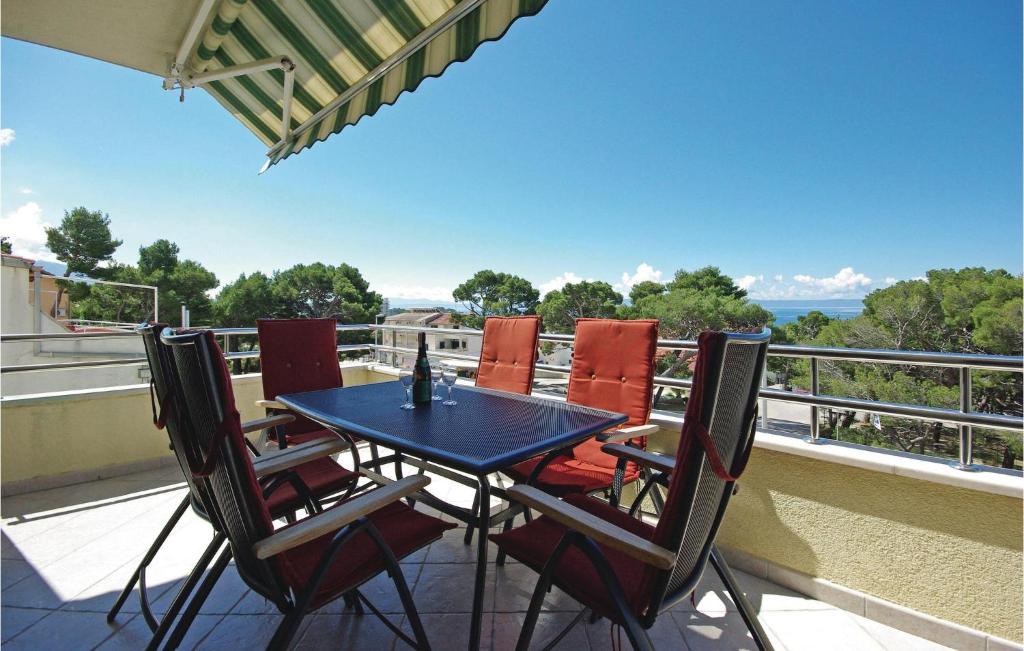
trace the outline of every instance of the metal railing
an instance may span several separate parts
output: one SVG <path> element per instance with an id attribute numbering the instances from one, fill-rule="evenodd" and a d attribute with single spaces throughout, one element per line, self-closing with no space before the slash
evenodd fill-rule
<path id="1" fill-rule="evenodd" d="M 1024 428 L 1022 416 L 974 411 L 972 407 L 971 372 L 977 370 L 1024 373 L 1024 357 L 979 354 L 787 345 L 769 345 L 768 356 L 809 360 L 811 385 L 808 393 L 798 393 L 762 386 L 760 399 L 808 406 L 811 410 L 809 443 L 820 442 L 819 410 L 823 408 L 867 413 L 955 425 L 959 432 L 959 457 L 956 466 L 964 470 L 973 468 L 973 426 L 1020 433 Z M 959 409 L 954 409 L 835 396 L 820 393 L 820 364 L 821 360 L 957 368 L 960 375 Z M 416 355 L 417 349 L 396 345 L 399 332 L 424 333 L 433 335 L 482 336 L 482 331 L 468 328 L 439 328 L 377 324 L 347 324 L 336 327 L 339 332 L 374 331 L 374 343 L 339 345 L 338 352 L 372 351 L 378 362 L 384 359 L 381 353 L 392 353 L 392 365 L 397 355 Z M 0 367 L 0 373 L 7 373 L 111 365 L 146 364 L 145 357 L 129 359 L 113 359 Z M 125 337 L 137 336 L 127 332 L 97 333 L 13 334 L 0 335 L 0 343 L 23 341 Z M 258 334 L 255 327 L 241 328 L 212 328 L 213 332 L 224 339 L 224 350 L 229 350 L 231 337 Z M 688 390 L 692 384 L 690 380 L 657 375 L 654 380 L 656 386 Z M 658 348 L 673 350 L 697 350 L 697 341 L 658 339 Z M 478 362 L 478 356 L 443 350 L 430 350 L 430 357 Z M 575 338 L 568 334 L 542 333 L 540 342 L 572 344 Z M 258 359 L 259 350 L 225 352 L 226 360 Z M 570 366 L 537 363 L 538 370 L 569 374 Z M 384 335 L 391 333 L 391 344 L 384 344 Z"/>

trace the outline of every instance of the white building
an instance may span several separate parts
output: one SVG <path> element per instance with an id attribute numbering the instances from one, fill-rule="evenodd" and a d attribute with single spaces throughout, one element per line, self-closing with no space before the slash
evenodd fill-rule
<path id="1" fill-rule="evenodd" d="M 478 358 L 481 350 L 481 338 L 476 330 L 468 329 L 454 323 L 451 313 L 437 311 L 431 308 L 410 308 L 407 312 L 385 317 L 384 325 L 392 326 L 423 327 L 431 329 L 466 330 L 468 334 L 436 333 L 427 332 L 426 339 L 429 352 L 441 354 L 447 351 L 462 355 L 467 355 Z M 418 333 L 414 331 L 387 331 L 383 333 L 382 345 L 416 350 L 418 339 Z M 399 364 L 405 355 L 385 351 L 382 355 L 382 362 L 389 364 L 394 363 L 397 354 Z M 415 352 L 409 355 L 414 358 Z"/>

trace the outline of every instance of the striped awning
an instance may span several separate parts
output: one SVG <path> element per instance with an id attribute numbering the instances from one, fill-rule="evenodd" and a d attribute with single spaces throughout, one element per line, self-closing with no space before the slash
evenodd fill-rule
<path id="1" fill-rule="evenodd" d="M 517 18 L 537 13 L 547 0 L 491 0 L 475 1 L 435 0 L 224 0 L 189 62 L 196 73 L 207 73 L 279 55 L 287 56 L 295 66 L 289 134 L 283 133 L 282 108 L 285 75 L 281 68 L 212 82 L 202 86 L 270 148 L 264 169 L 376 113 L 381 106 L 394 103 L 403 91 L 413 91 L 426 77 L 439 76 L 450 64 L 468 59 L 482 42 L 500 38 Z"/>
<path id="2" fill-rule="evenodd" d="M 538 13 L 548 0 L 135 0 L 126 4 L 119 0 L 94 0 L 64 5 L 56 0 L 5 0 L 3 34 L 69 50 L 164 76 L 165 88 L 204 88 L 269 148 L 266 168 L 377 112 L 381 106 L 394 103 L 402 92 L 414 90 L 424 78 L 441 75 L 450 64 L 468 59 L 482 42 L 501 38 L 516 19 Z M 180 44 L 176 55 L 167 49 L 166 40 Z M 167 27 L 146 22 L 150 15 Z"/>

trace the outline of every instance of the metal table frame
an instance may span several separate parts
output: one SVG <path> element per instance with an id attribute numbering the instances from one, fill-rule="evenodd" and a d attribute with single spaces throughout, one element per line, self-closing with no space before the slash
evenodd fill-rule
<path id="1" fill-rule="evenodd" d="M 419 473 L 430 472 L 476 490 L 474 508 L 468 509 L 450 504 L 425 490 L 416 494 L 416 499 L 433 508 L 468 525 L 473 524 L 478 531 L 476 568 L 469 649 L 479 649 L 487 562 L 488 529 L 492 526 L 503 523 L 524 510 L 522 506 L 511 502 L 503 488 L 490 486 L 489 477 L 501 469 L 540 455 L 552 457 L 600 432 L 625 422 L 628 418 L 622 414 L 572 405 L 573 410 L 584 410 L 596 416 L 592 424 L 561 436 L 548 437 L 549 444 L 535 444 L 510 453 L 475 462 L 446 450 L 422 445 L 396 435 L 382 432 L 362 423 L 309 407 L 309 399 L 312 395 L 357 390 L 366 387 L 392 385 L 386 390 L 393 392 L 395 383 L 378 384 L 278 396 L 277 400 L 296 413 L 315 421 L 347 438 L 354 436 L 367 441 L 373 447 L 380 446 L 393 450 L 393 454 L 375 457 L 359 466 L 366 476 L 383 481 L 391 481 L 378 473 L 384 465 L 393 463 L 397 480 L 402 478 L 404 463 L 415 467 Z M 567 404 L 562 402 L 460 385 L 455 387 L 456 394 L 464 392 L 483 392 L 518 402 L 527 402 L 553 410 L 566 410 Z M 491 513 L 490 500 L 492 494 L 510 503 L 495 513 Z M 382 402 L 386 409 L 398 409 L 398 402 Z M 448 409 L 438 403 L 430 409 Z"/>

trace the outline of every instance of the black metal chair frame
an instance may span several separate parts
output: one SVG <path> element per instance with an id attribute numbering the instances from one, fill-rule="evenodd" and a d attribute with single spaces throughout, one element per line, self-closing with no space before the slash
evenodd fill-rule
<path id="1" fill-rule="evenodd" d="M 563 536 L 541 570 L 516 648 L 520 651 L 528 649 L 545 595 L 555 581 L 555 572 L 561 559 L 570 547 L 581 550 L 593 566 L 610 596 L 633 648 L 646 651 L 654 648 L 646 633 L 660 614 L 691 595 L 699 582 L 708 561 L 720 577 L 727 591 L 734 601 L 758 648 L 764 651 L 772 651 L 773 647 L 758 619 L 756 611 L 739 586 L 727 563 L 713 543 L 731 496 L 735 491 L 735 481 L 724 481 L 718 507 L 696 562 L 683 581 L 672 587 L 674 569 L 662 571 L 643 615 L 638 618 L 628 604 L 622 587 L 599 545 L 586 535 L 570 528 Z M 756 335 L 730 333 L 716 356 L 713 376 L 714 396 L 705 396 L 705 405 L 711 399 L 711 409 L 704 412 L 708 417 L 708 427 L 713 422 L 718 390 L 726 362 L 729 345 L 758 345 L 756 369 L 748 393 L 745 415 L 746 424 L 733 456 L 733 475 L 741 473 L 752 444 L 756 426 L 758 385 L 763 369 L 770 330 Z M 707 455 L 702 453 L 691 457 L 689 466 L 677 477 L 685 482 L 682 495 L 682 504 L 693 505 Z M 678 518 L 670 537 L 677 547 L 683 545 L 685 530 L 692 516 Z M 550 648 L 567 634 L 586 612 L 585 608 L 545 649 Z M 667 474 L 657 472 L 642 490 L 647 491 L 655 484 L 667 485 Z M 638 498 L 630 510 L 631 515 L 641 502 Z"/>
<path id="2" fill-rule="evenodd" d="M 357 588 L 377 575 L 369 576 L 340 597 L 361 616 L 363 604 L 401 639 L 417 649 L 430 649 L 429 643 L 397 558 L 373 523 L 365 515 L 337 530 L 317 564 L 309 582 L 299 595 L 294 594 L 282 584 L 267 563 L 256 558 L 251 549 L 241 546 L 228 535 L 229 545 L 224 549 L 189 603 L 168 641 L 167 649 L 177 648 L 212 588 L 233 556 L 240 576 L 249 587 L 272 602 L 285 615 L 267 649 L 286 649 L 307 613 L 318 588 L 332 564 L 357 533 L 365 532 L 383 554 L 385 570 L 394 582 L 414 635 L 413 639 L 383 615 Z M 202 383 L 202 393 L 214 422 L 223 422 L 226 416 L 217 385 L 213 350 L 202 333 L 188 332 L 176 335 L 168 329 L 161 336 L 161 341 L 175 351 L 175 381 L 177 390 L 185 396 L 184 384 L 177 358 L 179 354 L 193 354 L 201 377 L 190 377 L 189 381 Z M 216 508 L 223 508 L 217 488 L 212 487 L 214 473 L 221 473 L 221 491 L 226 484 L 235 493 L 244 480 L 242 463 L 252 463 L 247 459 L 239 459 L 231 453 L 229 441 L 220 441 L 220 453 L 210 477 L 201 479 L 210 489 Z M 186 435 L 194 440 L 191 449 L 184 450 L 194 468 L 208 463 L 200 449 L 198 430 L 189 415 L 198 406 L 185 398 Z M 241 510 L 232 515 L 248 530 L 255 530 L 255 525 L 251 514 Z"/>
<path id="3" fill-rule="evenodd" d="M 210 514 L 213 508 L 208 495 L 193 481 L 187 481 L 189 492 L 178 505 L 143 557 L 107 614 L 107 623 L 112 623 L 134 589 L 138 584 L 140 610 L 147 625 L 153 633 L 148 648 L 157 648 L 170 629 L 171 625 L 225 540 L 219 524 Z M 195 514 L 212 525 L 214 536 L 176 594 L 164 616 L 159 619 L 152 612 L 146 579 L 146 571 L 190 505 Z M 164 328 L 164 324 L 142 324 L 137 329 L 145 344 L 145 350 L 151 373 L 150 385 L 154 424 L 158 427 L 167 426 L 171 449 L 178 455 L 174 442 L 177 432 L 179 406 L 167 400 L 171 389 L 166 360 L 161 359 L 160 343 L 156 333 Z M 323 510 L 321 502 L 294 471 L 287 470 L 261 478 L 264 498 L 268 497 L 278 488 L 286 484 L 291 485 L 301 500 L 303 509 L 310 515 Z M 353 485 L 337 499 L 346 499 L 356 489 Z M 188 469 L 179 456 L 183 472 L 188 480 Z M 259 456 L 259 452 L 249 444 L 254 456 Z"/>

